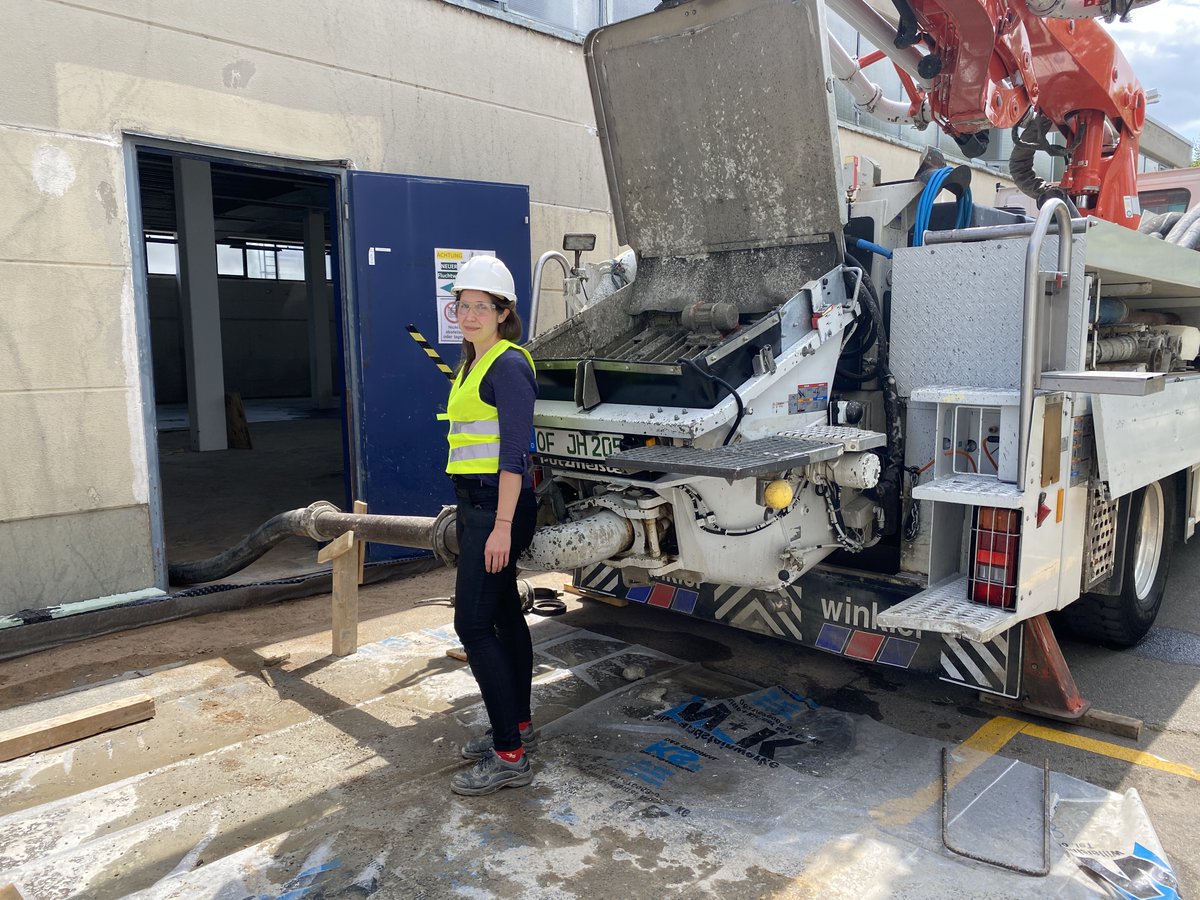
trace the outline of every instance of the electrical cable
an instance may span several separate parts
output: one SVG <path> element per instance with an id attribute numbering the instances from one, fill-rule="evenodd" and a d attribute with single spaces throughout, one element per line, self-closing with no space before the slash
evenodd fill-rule
<path id="1" fill-rule="evenodd" d="M 984 452 L 988 459 L 994 470 L 998 473 L 998 463 L 991 453 L 987 446 L 989 438 L 984 440 L 983 448 Z"/>
<path id="2" fill-rule="evenodd" d="M 929 228 L 933 209 L 937 197 L 941 192 L 946 181 L 955 170 L 951 167 L 945 167 L 932 174 L 918 201 L 917 213 L 915 218 L 911 245 L 915 247 L 924 246 L 924 234 Z M 969 227 L 974 206 L 970 188 L 968 185 L 957 199 L 955 229 Z"/>
<path id="3" fill-rule="evenodd" d="M 842 348 L 836 368 L 836 374 L 843 379 L 861 384 L 876 378 L 878 369 L 876 361 L 862 358 L 876 345 L 881 317 L 869 314 L 866 318 L 866 326 L 860 333 L 858 329 L 858 319 L 855 320 L 854 331 L 851 336 L 854 340 L 848 338 Z M 856 283 L 856 288 L 860 288 L 868 278 L 865 265 L 854 270 L 859 273 Z M 863 362 L 861 370 L 853 368 L 847 363 L 841 360 L 857 358 Z M 861 296 L 861 291 L 856 290 L 856 295 Z M 848 266 L 847 275 L 851 271 Z"/>
<path id="4" fill-rule="evenodd" d="M 688 496 L 693 508 L 698 528 L 705 533 L 728 537 L 747 536 L 766 529 L 793 510 L 798 502 L 800 491 L 796 491 L 791 504 L 787 508 L 767 512 L 762 523 L 742 529 L 728 529 L 715 524 L 715 514 L 696 490 L 689 485 L 683 484 L 678 488 Z M 698 524 L 703 522 L 708 524 Z"/>
<path id="5" fill-rule="evenodd" d="M 737 414 L 729 431 L 722 442 L 722 446 L 728 445 L 741 423 L 745 413 L 745 407 L 740 395 L 734 387 L 724 380 L 714 374 L 703 369 L 692 359 L 681 357 L 676 362 L 681 365 L 686 365 L 692 368 L 702 376 L 726 388 L 734 399 L 737 407 Z"/>

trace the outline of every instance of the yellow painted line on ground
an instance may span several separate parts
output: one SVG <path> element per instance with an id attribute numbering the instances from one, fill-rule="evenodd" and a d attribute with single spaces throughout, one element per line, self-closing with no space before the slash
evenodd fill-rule
<path id="1" fill-rule="evenodd" d="M 996 716 L 982 726 L 973 734 L 962 742 L 960 746 L 990 754 L 995 754 L 1023 729 L 1026 723 L 1006 716 Z"/>
<path id="2" fill-rule="evenodd" d="M 954 762 L 949 772 L 949 784 L 953 787 L 1020 734 L 1080 749 L 1193 780 L 1200 781 L 1200 772 L 1186 765 L 1163 759 L 1153 754 L 1109 742 L 1003 716 L 998 716 L 991 719 L 960 744 L 956 751 L 976 751 L 965 758 Z M 909 824 L 941 799 L 941 782 L 940 778 L 911 795 L 886 802 L 873 809 L 870 814 L 876 821 L 893 826 Z"/>
<path id="3" fill-rule="evenodd" d="M 1023 729 L 1024 723 L 1006 716 L 998 716 L 988 721 L 957 748 L 975 752 L 968 754 L 967 758 L 953 762 L 948 775 L 948 782 L 952 788 L 998 751 Z M 910 823 L 935 804 L 940 803 L 942 784 L 941 777 L 909 796 L 887 801 L 871 810 L 870 815 L 877 821 L 890 826 L 902 826 Z"/>
<path id="4" fill-rule="evenodd" d="M 1057 743 L 1165 772 L 1190 779 L 1200 781 L 1200 772 L 1187 765 L 1166 760 L 1153 754 L 1105 741 L 1031 723 L 1022 723 L 1021 733 L 1044 740 Z"/>

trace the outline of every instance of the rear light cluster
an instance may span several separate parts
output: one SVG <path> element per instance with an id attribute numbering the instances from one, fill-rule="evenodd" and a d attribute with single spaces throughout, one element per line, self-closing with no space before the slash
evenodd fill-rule
<path id="1" fill-rule="evenodd" d="M 1012 610 L 1016 607 L 1020 516 L 1020 510 L 985 507 L 977 507 L 974 512 L 971 546 L 971 564 L 969 580 L 969 595 L 974 602 Z"/>

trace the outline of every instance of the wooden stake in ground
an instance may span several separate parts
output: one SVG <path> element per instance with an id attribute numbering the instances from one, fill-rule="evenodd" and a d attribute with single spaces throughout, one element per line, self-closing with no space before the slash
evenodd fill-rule
<path id="1" fill-rule="evenodd" d="M 146 694 L 92 707 L 0 733 L 0 762 L 9 760 L 92 736 L 110 730 L 152 718 L 155 713 L 154 699 Z"/>
<path id="2" fill-rule="evenodd" d="M 361 585 L 364 580 L 364 571 L 367 542 L 359 540 L 357 548 L 357 559 L 358 563 L 357 572 L 357 576 L 358 584 Z M 355 500 L 353 504 L 353 513 L 364 515 L 368 513 L 368 505 L 365 501 Z"/>
<path id="3" fill-rule="evenodd" d="M 317 559 L 318 565 L 332 561 L 333 566 L 332 619 L 332 653 L 336 656 L 347 656 L 357 651 L 358 590 L 358 554 L 354 552 L 356 543 L 353 530 L 344 533 L 319 551 Z"/>

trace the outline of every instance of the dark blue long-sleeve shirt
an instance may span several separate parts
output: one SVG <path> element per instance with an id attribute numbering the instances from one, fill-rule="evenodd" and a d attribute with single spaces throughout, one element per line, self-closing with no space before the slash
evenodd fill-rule
<path id="1" fill-rule="evenodd" d="M 499 470 L 522 474 L 524 487 L 532 487 L 532 475 L 530 469 L 530 444 L 533 431 L 533 410 L 536 397 L 536 383 L 534 374 L 522 353 L 510 348 L 493 361 L 480 383 L 479 396 L 482 401 L 497 408 L 499 419 L 500 445 Z M 499 474 L 486 474 L 478 476 L 484 484 L 499 485 Z"/>

